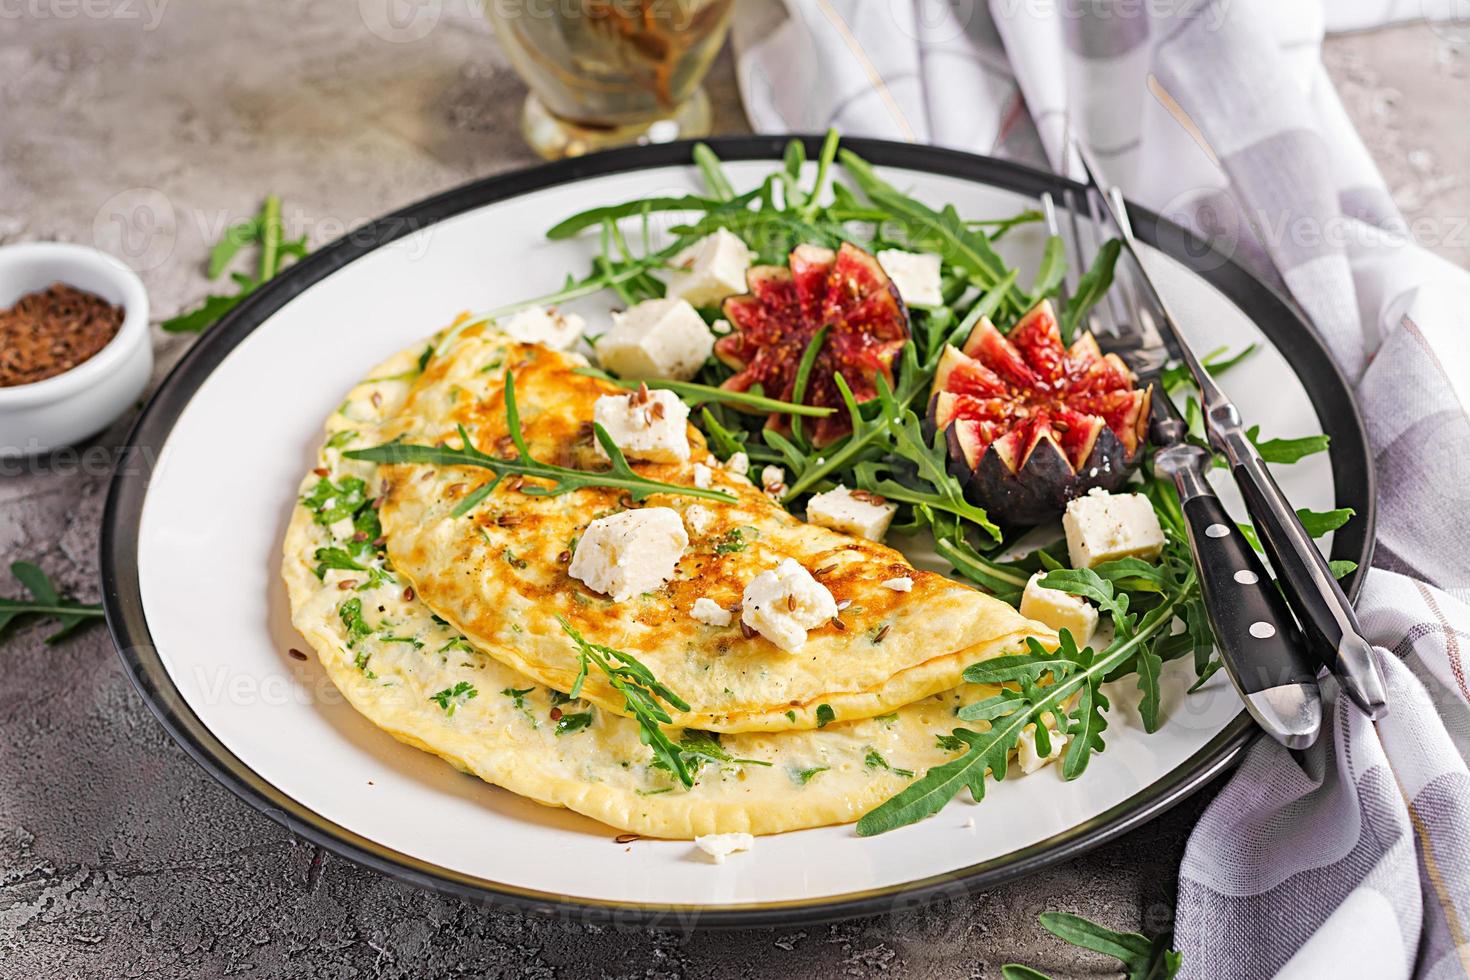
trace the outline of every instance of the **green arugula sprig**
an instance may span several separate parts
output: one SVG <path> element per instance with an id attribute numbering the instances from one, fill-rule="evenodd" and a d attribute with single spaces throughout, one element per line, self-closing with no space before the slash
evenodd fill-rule
<path id="1" fill-rule="evenodd" d="M 1077 915 L 1060 912 L 1044 912 L 1039 917 L 1040 924 L 1054 935 L 1072 945 L 1099 952 L 1118 960 L 1126 972 L 1127 980 L 1172 980 L 1182 967 L 1182 955 L 1171 948 L 1172 936 L 1167 933 L 1151 939 L 1141 934 L 1117 932 Z M 1003 980 L 1051 980 L 1046 974 L 1020 964 L 1004 964 L 1001 969 Z"/>
<path id="2" fill-rule="evenodd" d="M 762 412 L 774 412 L 811 417 L 824 417 L 834 413 L 836 409 L 784 401 L 749 392 L 730 390 L 711 385 L 668 379 L 652 379 L 640 380 L 620 379 L 596 368 L 575 368 L 574 373 L 607 381 L 629 390 L 635 390 L 644 385 L 651 389 L 663 389 L 673 391 L 690 407 L 698 407 L 712 402 L 740 406 Z"/>
<path id="3" fill-rule="evenodd" d="M 671 724 L 671 718 L 660 701 L 682 711 L 689 711 L 689 705 L 659 681 L 646 666 L 631 655 L 613 648 L 589 642 L 563 618 L 558 616 L 561 627 L 578 647 L 580 661 L 579 672 L 568 694 L 569 699 L 578 698 L 591 666 L 595 666 L 603 673 L 611 687 L 623 696 L 625 709 L 639 724 L 641 741 L 652 749 L 656 766 L 667 769 L 687 788 L 694 786 L 693 774 L 683 752 L 659 726 Z"/>
<path id="4" fill-rule="evenodd" d="M 87 604 L 63 597 L 41 568 L 31 562 L 17 561 L 10 566 L 11 573 L 31 594 L 32 599 L 0 598 L 0 635 L 16 619 L 29 615 L 54 618 L 59 628 L 45 639 L 46 644 L 57 643 L 85 624 L 104 616 L 101 604 Z"/>
<path id="5" fill-rule="evenodd" d="M 637 502 L 655 494 L 683 495 L 732 503 L 737 499 L 727 492 L 668 483 L 641 476 L 631 468 L 620 449 L 601 425 L 594 423 L 594 434 L 611 461 L 610 469 L 599 471 L 578 470 L 534 460 L 526 444 L 515 396 L 513 374 L 507 371 L 504 388 L 504 402 L 509 432 L 516 455 L 508 458 L 487 454 L 476 448 L 464 426 L 458 426 L 461 447 L 422 445 L 394 442 L 344 453 L 345 457 L 382 464 L 420 463 L 443 466 L 471 466 L 490 470 L 496 477 L 478 488 L 455 507 L 453 516 L 462 516 L 485 498 L 504 476 L 520 476 L 549 481 L 551 486 L 527 485 L 519 491 L 531 496 L 557 496 L 589 487 L 601 487 L 624 490 Z"/>
<path id="6" fill-rule="evenodd" d="M 960 757 L 932 768 L 899 793 L 865 815 L 856 826 L 860 836 L 871 836 L 919 821 L 937 812 L 962 789 L 968 789 L 976 802 L 983 798 L 986 776 L 1002 781 L 1023 732 L 1032 727 L 1038 755 L 1050 755 L 1049 724 L 1061 722 L 1068 741 L 1061 763 L 1064 778 L 1075 779 L 1084 772 L 1092 754 L 1103 749 L 1109 702 L 1100 687 L 1111 675 L 1132 666 L 1140 657 L 1158 654 L 1151 646 L 1166 637 L 1176 615 L 1197 590 L 1192 565 L 1182 582 L 1136 622 L 1133 629 L 1098 654 L 1090 648 L 1079 649 L 1068 632 L 1062 631 L 1057 651 L 1049 651 L 1033 639 L 1028 641 L 1029 653 L 975 663 L 963 673 L 967 683 L 1016 684 L 1014 689 L 959 709 L 960 720 L 988 722 L 987 729 L 955 728 L 949 735 L 966 750 Z M 1149 713 L 1157 725 L 1157 676 L 1152 690 L 1144 695 L 1154 703 Z M 1050 683 L 1040 683 L 1049 674 Z"/>
<path id="7" fill-rule="evenodd" d="M 238 272 L 229 274 L 237 289 L 234 294 L 210 294 L 194 309 L 163 321 L 161 328 L 168 332 L 200 332 L 215 324 L 260 286 L 277 275 L 287 259 L 300 260 L 307 255 L 306 236 L 290 241 L 283 237 L 280 198 L 272 193 L 266 197 L 258 214 L 248 220 L 231 226 L 212 248 L 206 270 L 208 279 L 217 281 L 244 247 L 258 245 L 257 269 L 254 277 Z"/>

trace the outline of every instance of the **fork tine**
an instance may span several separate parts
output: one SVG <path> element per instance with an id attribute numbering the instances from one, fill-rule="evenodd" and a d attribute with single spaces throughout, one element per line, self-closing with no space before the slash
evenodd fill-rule
<path id="1" fill-rule="evenodd" d="M 1116 290 L 1109 289 L 1104 297 L 1104 301 L 1094 308 L 1108 323 L 1110 336 L 1121 340 L 1125 335 L 1125 325 L 1138 322 L 1129 318 L 1129 312 L 1124 306 Z M 1086 196 L 1094 257 L 1107 239 L 1106 227 L 1098 200 L 1090 188 Z"/>
<path id="2" fill-rule="evenodd" d="M 1052 195 L 1048 192 L 1041 195 L 1042 210 L 1047 231 L 1049 236 L 1060 238 L 1063 242 L 1064 253 L 1068 246 L 1066 238 L 1062 234 L 1062 230 L 1057 216 L 1056 205 Z M 1066 261 L 1064 270 L 1063 281 L 1059 290 L 1059 298 L 1064 305 L 1068 302 L 1072 293 L 1070 279 L 1072 272 L 1071 261 Z"/>

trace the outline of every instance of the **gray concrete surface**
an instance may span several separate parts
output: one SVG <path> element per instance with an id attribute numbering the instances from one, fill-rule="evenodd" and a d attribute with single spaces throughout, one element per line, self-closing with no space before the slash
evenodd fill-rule
<path id="1" fill-rule="evenodd" d="M 1063 948 L 1035 925 L 1039 910 L 1065 908 L 1119 927 L 1157 931 L 1168 926 L 1177 864 L 1203 795 L 1131 835 L 1061 867 L 974 898 L 835 926 L 724 934 L 645 933 L 536 919 L 417 891 L 321 852 L 235 801 L 168 740 L 124 679 L 105 631 L 96 627 L 55 648 L 42 645 L 43 629 L 30 625 L 0 642 L 0 977 L 402 977 L 463 976 L 735 977 L 838 976 L 997 977 L 1002 962 L 1020 960 L 1064 976 L 1103 975 L 1106 960 Z M 200 257 L 225 220 L 249 214 L 268 190 L 285 196 L 288 224 L 320 243 L 362 220 L 467 179 L 531 161 L 514 131 L 522 88 L 508 71 L 486 27 L 466 4 L 426 5 L 442 19 L 388 25 L 370 15 L 383 4 L 272 3 L 82 4 L 51 0 L 0 7 L 0 242 L 51 239 L 97 242 L 140 264 L 159 317 L 170 315 L 205 292 Z M 1410 217 L 1470 214 L 1463 107 L 1470 102 L 1469 47 L 1417 25 L 1333 41 L 1328 63 Z M 0 563 L 36 559 L 78 597 L 96 598 L 96 540 L 108 466 L 61 458 L 0 479 Z M 721 131 L 744 128 L 727 62 L 710 80 Z M 190 341 L 157 333 L 160 374 Z M 1434 246 L 1465 264 L 1470 245 L 1446 233 Z M 105 455 L 119 446 L 127 420 L 94 441 Z"/>

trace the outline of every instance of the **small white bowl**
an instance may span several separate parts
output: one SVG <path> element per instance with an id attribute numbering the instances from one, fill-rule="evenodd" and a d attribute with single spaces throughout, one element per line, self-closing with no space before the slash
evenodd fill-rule
<path id="1" fill-rule="evenodd" d="M 27 243 L 0 247 L 0 309 L 13 305 L 20 297 L 59 282 L 96 294 L 126 311 L 122 325 L 110 342 L 92 357 L 58 375 L 25 385 L 0 386 L 0 458 L 37 455 L 82 441 L 107 427 L 132 405 L 144 389 L 151 374 L 153 358 L 149 332 L 149 305 L 145 288 L 136 274 L 116 258 L 86 246 L 60 243 Z"/>

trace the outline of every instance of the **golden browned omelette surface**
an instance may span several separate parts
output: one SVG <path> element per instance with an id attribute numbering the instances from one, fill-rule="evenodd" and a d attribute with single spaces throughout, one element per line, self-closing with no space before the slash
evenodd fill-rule
<path id="1" fill-rule="evenodd" d="M 915 570 L 891 548 L 800 522 L 741 477 L 715 466 L 711 484 L 736 496 L 733 504 L 662 493 L 637 504 L 619 490 L 592 487 L 549 498 L 525 493 L 537 481 L 506 479 L 462 517 L 450 512 L 493 475 L 478 467 L 402 464 L 383 467 L 382 525 L 392 566 L 429 608 L 489 655 L 551 689 L 569 691 L 580 670 L 579 652 L 557 621 L 562 617 L 591 641 L 632 654 L 691 706 L 687 712 L 672 712 L 674 725 L 726 732 L 814 729 L 823 705 L 836 720 L 872 717 L 959 685 L 962 668 L 980 659 L 1023 651 L 1028 636 L 1052 643 L 1053 635 L 995 599 L 931 573 Z M 414 444 L 457 443 L 460 425 L 482 452 L 512 454 L 504 404 L 505 373 L 512 371 L 525 439 L 535 459 L 581 470 L 605 466 L 593 446 L 590 423 L 596 398 L 622 389 L 579 373 L 577 359 L 471 328 L 436 355 L 412 387 L 384 433 Z M 590 521 L 638 506 L 671 508 L 682 515 L 690 542 L 667 585 L 617 603 L 568 575 L 569 558 Z M 817 576 L 843 608 L 837 619 L 811 631 L 804 646 L 788 654 L 760 635 L 746 635 L 737 619 L 726 628 L 704 625 L 689 614 L 700 597 L 731 608 L 751 579 L 789 557 Z M 695 463 L 711 463 L 699 433 L 690 426 L 691 460 L 674 464 L 633 463 L 639 474 L 693 487 Z M 583 695 L 604 710 L 623 712 L 623 698 L 594 670 L 584 685 Z M 904 593 L 881 585 L 894 577 L 912 578 L 912 590 Z"/>

